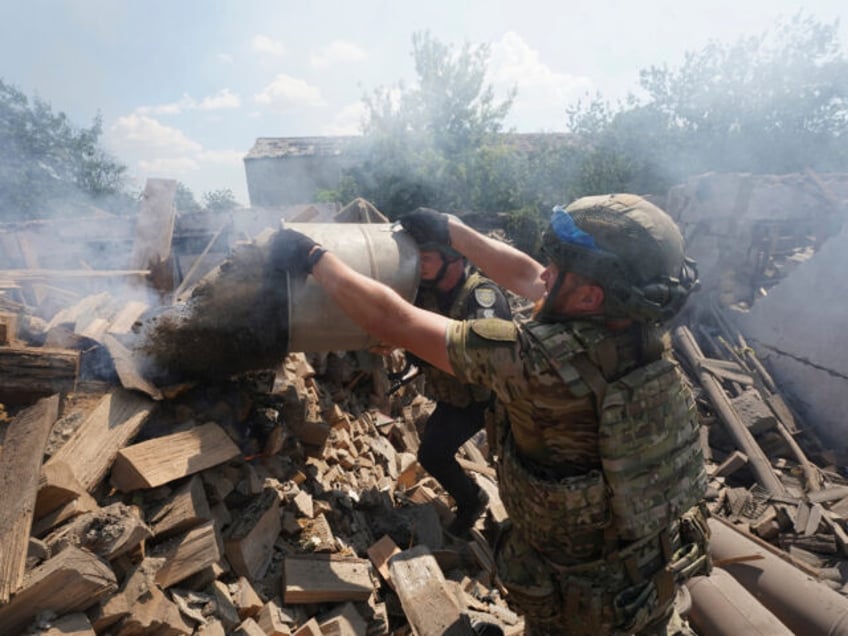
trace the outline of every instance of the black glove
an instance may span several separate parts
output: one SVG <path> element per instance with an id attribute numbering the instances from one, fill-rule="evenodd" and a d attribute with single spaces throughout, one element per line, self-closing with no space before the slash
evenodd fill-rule
<path id="1" fill-rule="evenodd" d="M 311 272 L 313 267 L 326 251 L 320 246 L 313 250 L 319 244 L 307 235 L 291 229 L 285 228 L 277 232 L 271 240 L 267 264 L 268 268 L 275 273 L 281 273 L 286 270 L 293 276 L 305 276 Z"/>
<path id="2" fill-rule="evenodd" d="M 450 238 L 448 226 L 448 215 L 429 208 L 420 207 L 402 216 L 398 219 L 404 229 L 409 233 L 419 246 L 433 243 L 448 246 L 450 245 Z"/>

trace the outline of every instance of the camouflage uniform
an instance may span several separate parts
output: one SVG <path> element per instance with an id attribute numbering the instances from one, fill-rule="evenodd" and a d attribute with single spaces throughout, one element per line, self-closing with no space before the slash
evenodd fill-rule
<path id="1" fill-rule="evenodd" d="M 452 366 L 459 380 L 489 386 L 497 397 L 495 416 L 500 493 L 511 520 L 495 547 L 499 576 L 509 592 L 508 600 L 524 615 L 529 634 L 591 634 L 662 633 L 671 613 L 674 593 L 681 579 L 707 567 L 705 520 L 693 504 L 701 498 L 705 483 L 692 399 L 662 341 L 644 324 L 613 333 L 598 322 L 580 321 L 514 323 L 498 319 L 450 323 L 447 345 Z"/>
<path id="2" fill-rule="evenodd" d="M 426 380 L 426 392 L 437 404 L 422 433 L 418 456 L 419 462 L 447 491 L 455 500 L 458 513 L 474 510 L 480 497 L 480 489 L 458 464 L 455 455 L 461 445 L 482 429 L 485 421 L 485 413 L 490 403 L 491 392 L 487 387 L 460 383 L 455 377 L 420 361 Z M 461 281 L 449 292 L 442 293 L 433 288 L 421 288 L 415 303 L 420 307 L 457 319 L 492 318 L 510 318 L 509 305 L 499 287 L 477 272 L 470 269 Z"/>

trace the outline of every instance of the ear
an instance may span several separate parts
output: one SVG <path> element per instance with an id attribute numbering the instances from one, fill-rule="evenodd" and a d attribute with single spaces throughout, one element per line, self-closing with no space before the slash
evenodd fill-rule
<path id="1" fill-rule="evenodd" d="M 575 301 L 578 309 L 595 313 L 600 312 L 603 306 L 605 295 L 603 288 L 597 285 L 591 284 L 582 284 L 576 291 L 576 297 Z"/>

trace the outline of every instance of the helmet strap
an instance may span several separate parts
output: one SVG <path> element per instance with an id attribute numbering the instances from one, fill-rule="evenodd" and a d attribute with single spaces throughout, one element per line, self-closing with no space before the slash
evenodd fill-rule
<path id="1" fill-rule="evenodd" d="M 538 314 L 538 318 L 543 321 L 551 321 L 561 320 L 563 317 L 556 312 L 554 306 L 559 293 L 563 284 L 566 272 L 560 269 L 554 282 Z"/>

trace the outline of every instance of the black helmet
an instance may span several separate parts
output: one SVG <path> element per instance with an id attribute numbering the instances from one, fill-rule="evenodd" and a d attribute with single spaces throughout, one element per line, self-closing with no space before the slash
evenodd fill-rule
<path id="1" fill-rule="evenodd" d="M 462 254 L 448 245 L 432 242 L 434 243 L 423 243 L 418 245 L 419 251 L 435 251 L 440 253 L 446 262 L 452 262 L 462 258 Z"/>
<path id="2" fill-rule="evenodd" d="M 543 234 L 543 251 L 563 272 L 568 271 L 583 275 L 601 285 L 605 292 L 604 315 L 608 317 L 624 317 L 643 322 L 665 322 L 678 313 L 689 295 L 698 286 L 696 264 L 684 255 L 683 237 L 674 221 L 661 209 L 639 196 L 630 194 L 616 194 L 584 197 L 575 201 L 565 208 L 555 207 L 548 227 Z"/>

